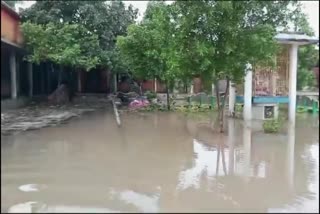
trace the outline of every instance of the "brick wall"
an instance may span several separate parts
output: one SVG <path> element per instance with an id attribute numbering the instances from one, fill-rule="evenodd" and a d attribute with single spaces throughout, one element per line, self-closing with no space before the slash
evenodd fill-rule
<path id="1" fill-rule="evenodd" d="M 12 14 L 6 7 L 2 5 L 1 8 L 1 38 L 5 39 L 13 43 L 18 44 L 22 44 L 22 36 L 20 28 L 19 17 L 16 17 L 18 16 Z"/>

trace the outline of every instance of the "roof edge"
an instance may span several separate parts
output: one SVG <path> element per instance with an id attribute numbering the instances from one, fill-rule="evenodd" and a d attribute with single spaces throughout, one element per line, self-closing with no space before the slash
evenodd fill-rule
<path id="1" fill-rule="evenodd" d="M 3 1 L 1 1 L 1 8 L 3 5 L 5 9 L 6 8 L 8 11 L 10 13 L 14 16 L 20 20 L 20 15 L 12 8 L 6 3 Z"/>

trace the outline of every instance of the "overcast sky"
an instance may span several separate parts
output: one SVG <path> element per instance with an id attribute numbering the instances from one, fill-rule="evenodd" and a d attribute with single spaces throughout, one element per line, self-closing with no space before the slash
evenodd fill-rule
<path id="1" fill-rule="evenodd" d="M 307 15 L 309 19 L 309 22 L 311 26 L 314 30 L 316 35 L 317 36 L 319 37 L 319 1 L 302 1 L 303 9 L 303 10 Z M 124 1 L 126 5 L 132 4 L 134 7 L 139 9 L 139 13 L 140 17 L 140 19 L 146 9 L 147 3 L 149 1 Z M 36 1 L 24 1 L 23 4 L 25 4 L 20 6 L 22 7 L 28 7 L 32 5 Z"/>

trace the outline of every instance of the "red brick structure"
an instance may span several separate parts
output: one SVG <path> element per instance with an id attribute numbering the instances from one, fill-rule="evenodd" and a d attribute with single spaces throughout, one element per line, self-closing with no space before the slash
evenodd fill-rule
<path id="1" fill-rule="evenodd" d="M 15 45 L 19 46 L 22 44 L 23 40 L 22 41 L 22 36 L 19 25 L 20 25 L 20 18 L 19 16 L 12 8 L 2 1 L 1 2 L 1 41 L 4 41 L 8 43 L 11 43 Z"/>

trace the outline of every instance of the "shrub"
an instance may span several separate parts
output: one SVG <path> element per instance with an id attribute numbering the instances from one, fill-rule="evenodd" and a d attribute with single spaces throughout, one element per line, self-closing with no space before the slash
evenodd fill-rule
<path id="1" fill-rule="evenodd" d="M 157 97 L 156 93 L 151 91 L 146 91 L 144 94 L 147 98 L 149 101 Z"/>
<path id="2" fill-rule="evenodd" d="M 265 120 L 263 124 L 263 128 L 265 133 L 278 133 L 281 127 L 282 123 L 280 119 L 273 119 L 271 120 Z"/>

